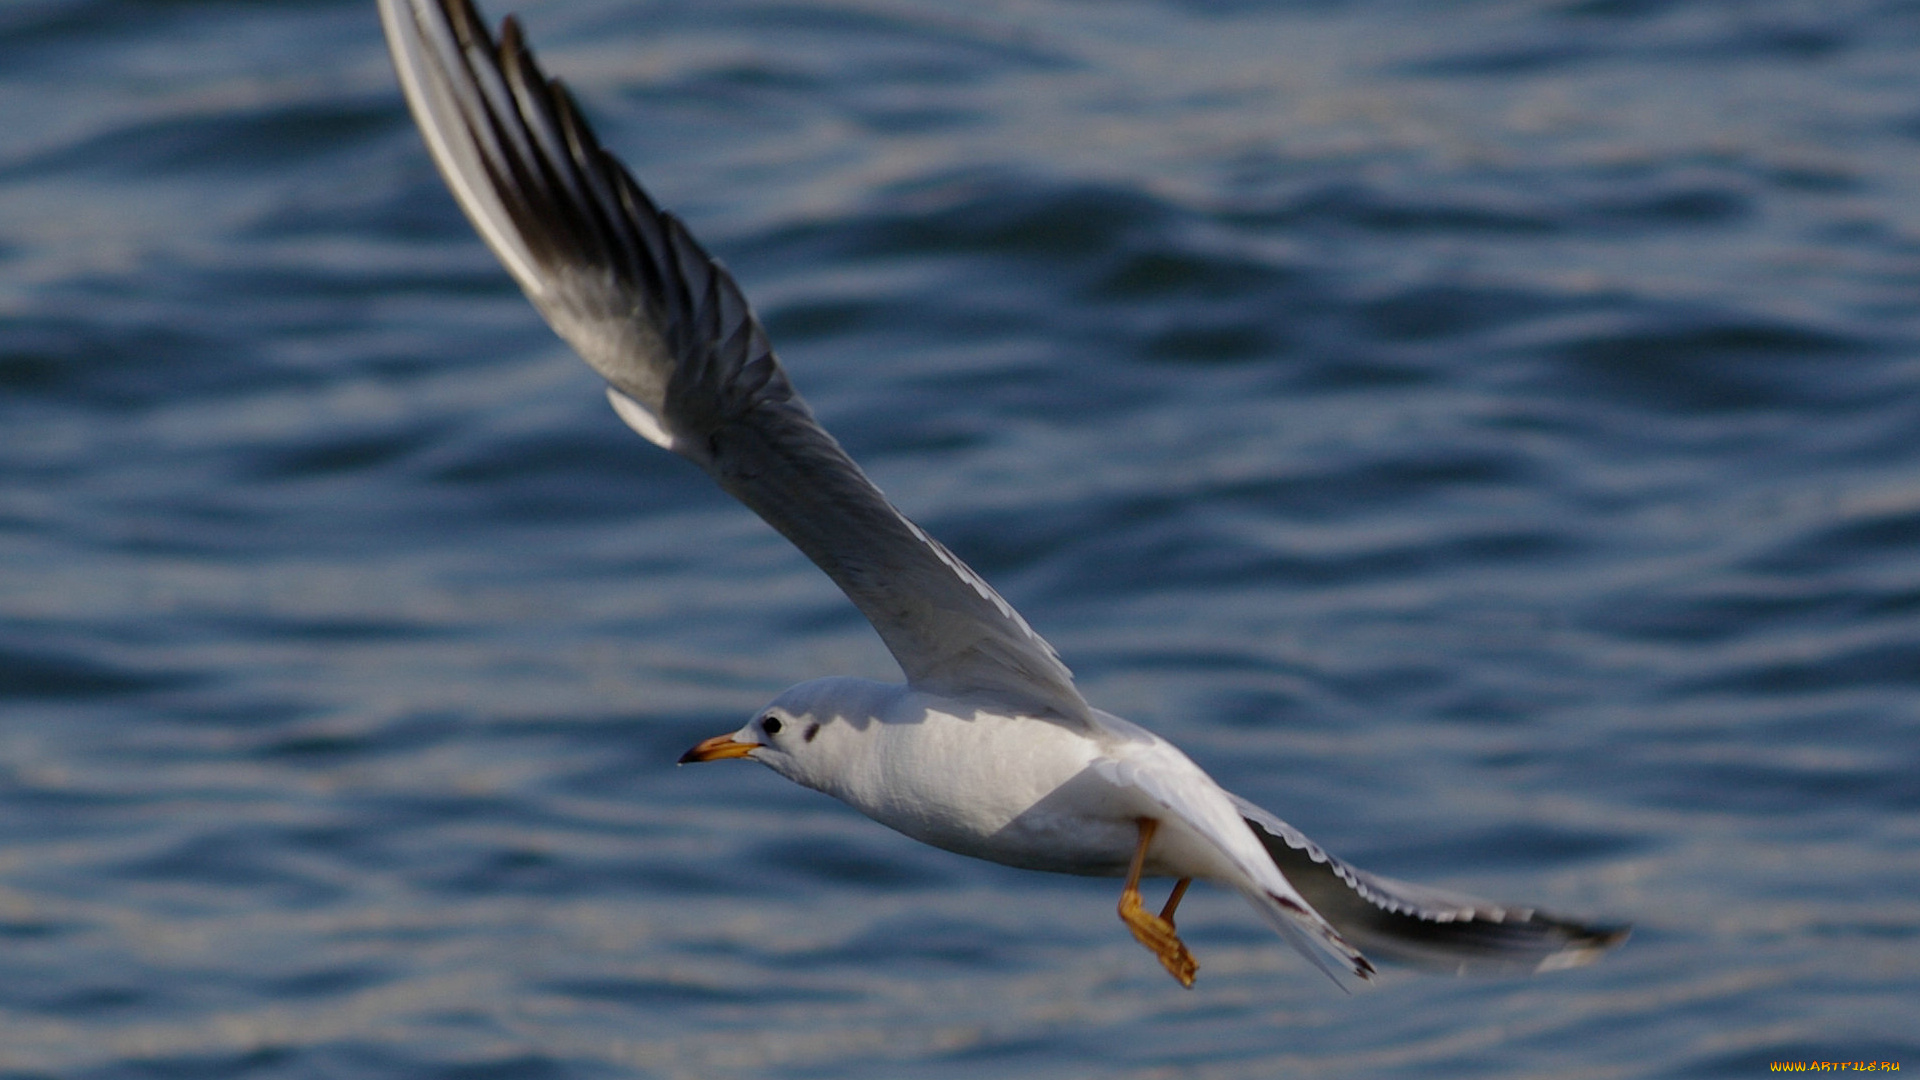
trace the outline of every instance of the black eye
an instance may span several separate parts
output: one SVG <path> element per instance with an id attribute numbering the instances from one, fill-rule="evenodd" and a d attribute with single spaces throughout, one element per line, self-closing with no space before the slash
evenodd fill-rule
<path id="1" fill-rule="evenodd" d="M 776 735 L 782 728 L 782 723 L 777 717 L 769 716 L 763 720 L 763 730 L 769 735 Z"/>

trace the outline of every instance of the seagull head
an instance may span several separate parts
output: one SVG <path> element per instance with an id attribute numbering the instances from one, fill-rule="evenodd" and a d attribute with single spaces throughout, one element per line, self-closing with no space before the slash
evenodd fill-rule
<path id="1" fill-rule="evenodd" d="M 908 691 L 905 686 L 835 676 L 802 683 L 784 692 L 739 730 L 703 740 L 678 759 L 680 764 L 714 761 L 731 758 L 750 758 L 803 785 L 826 789 L 826 775 L 838 771 L 837 762 L 860 753 L 860 733 L 876 723 L 886 723 Z"/>

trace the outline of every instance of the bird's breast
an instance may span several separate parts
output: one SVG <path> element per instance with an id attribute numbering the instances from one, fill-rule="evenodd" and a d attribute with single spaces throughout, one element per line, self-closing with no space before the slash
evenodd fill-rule
<path id="1" fill-rule="evenodd" d="M 1082 733 L 1048 721 L 978 713 L 963 717 L 934 708 L 903 722 L 878 723 L 868 734 L 868 748 L 855 768 L 847 770 L 843 789 L 828 791 L 881 823 L 927 844 L 1004 864 L 1065 873 L 1108 875 L 1124 873 L 1137 838 L 1135 819 L 1147 811 L 1136 792 L 1114 786 L 1089 768 L 1102 748 Z"/>

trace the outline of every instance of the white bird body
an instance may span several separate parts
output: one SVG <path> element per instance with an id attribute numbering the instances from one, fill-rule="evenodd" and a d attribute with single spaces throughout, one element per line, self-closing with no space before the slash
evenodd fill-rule
<path id="1" fill-rule="evenodd" d="M 768 746 L 749 755 L 789 779 L 839 799 L 873 819 L 916 840 L 954 852 L 1036 870 L 1097 875 L 1124 874 L 1135 843 L 1134 820 L 1145 811 L 1144 801 L 1108 784 L 1108 798 L 1060 812 L 1042 805 L 1048 797 L 1088 769 L 1103 751 L 1098 741 L 1043 721 L 979 709 L 902 685 L 836 677 L 800 684 L 777 697 L 765 714 L 786 720 L 780 734 L 768 739 L 759 720 L 733 736 L 737 741 L 765 740 Z M 814 740 L 805 737 L 819 723 Z"/>
<path id="2" fill-rule="evenodd" d="M 729 274 L 601 148 L 561 85 L 542 76 L 511 18 L 494 42 L 468 0 L 378 0 L 398 75 L 434 160 L 473 224 L 554 329 L 607 380 L 614 409 L 642 437 L 695 463 L 813 559 L 866 615 L 906 675 L 905 685 L 835 677 L 794 686 L 739 731 L 702 742 L 682 762 L 747 756 L 912 838 L 961 854 L 1040 871 L 1125 877 L 1120 918 L 1185 986 L 1197 968 L 1171 922 L 1190 879 L 1237 889 L 1278 932 L 1323 970 L 1368 978 L 1374 970 L 1355 942 L 1391 958 L 1445 971 L 1537 971 L 1589 962 L 1627 933 L 1385 879 L 1344 865 L 1274 815 L 1223 790 L 1182 752 L 1151 732 L 1087 705 L 1053 648 L 974 571 L 893 507 L 818 422 L 789 382 L 751 308 Z M 1159 917 L 1141 909 L 1137 883 L 1143 875 L 1181 879 Z"/>
<path id="3" fill-rule="evenodd" d="M 789 779 L 839 799 L 882 824 L 931 846 L 1020 868 L 1069 874 L 1117 877 L 1126 874 L 1137 845 L 1137 820 L 1165 815 L 1169 807 L 1144 788 L 1119 777 L 1148 775 L 1188 792 L 1183 820 L 1155 836 L 1144 861 L 1146 876 L 1201 879 L 1231 887 L 1265 887 L 1304 905 L 1241 820 L 1228 795 L 1176 747 L 1151 732 L 1106 713 L 1095 713 L 1099 733 L 1091 737 L 1044 720 L 1007 714 L 893 684 L 830 677 L 798 685 L 779 696 L 764 714 L 785 720 L 767 749 L 749 755 Z M 732 736 L 735 740 L 764 739 L 764 717 Z M 811 742 L 804 735 L 816 723 L 821 725 Z"/>

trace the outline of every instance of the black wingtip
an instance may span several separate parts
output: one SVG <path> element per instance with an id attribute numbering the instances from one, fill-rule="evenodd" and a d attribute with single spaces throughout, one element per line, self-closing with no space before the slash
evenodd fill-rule
<path id="1" fill-rule="evenodd" d="M 464 46 L 470 46 L 474 41 L 486 39 L 484 22 L 472 0 L 451 0 L 440 7 L 447 14 L 456 34 L 457 39 Z"/>
<path id="2" fill-rule="evenodd" d="M 1629 923 L 1617 926 L 1601 927 L 1588 927 L 1587 932 L 1588 936 L 1585 944 L 1598 949 L 1612 949 L 1624 943 L 1632 934 L 1634 928 Z"/>

